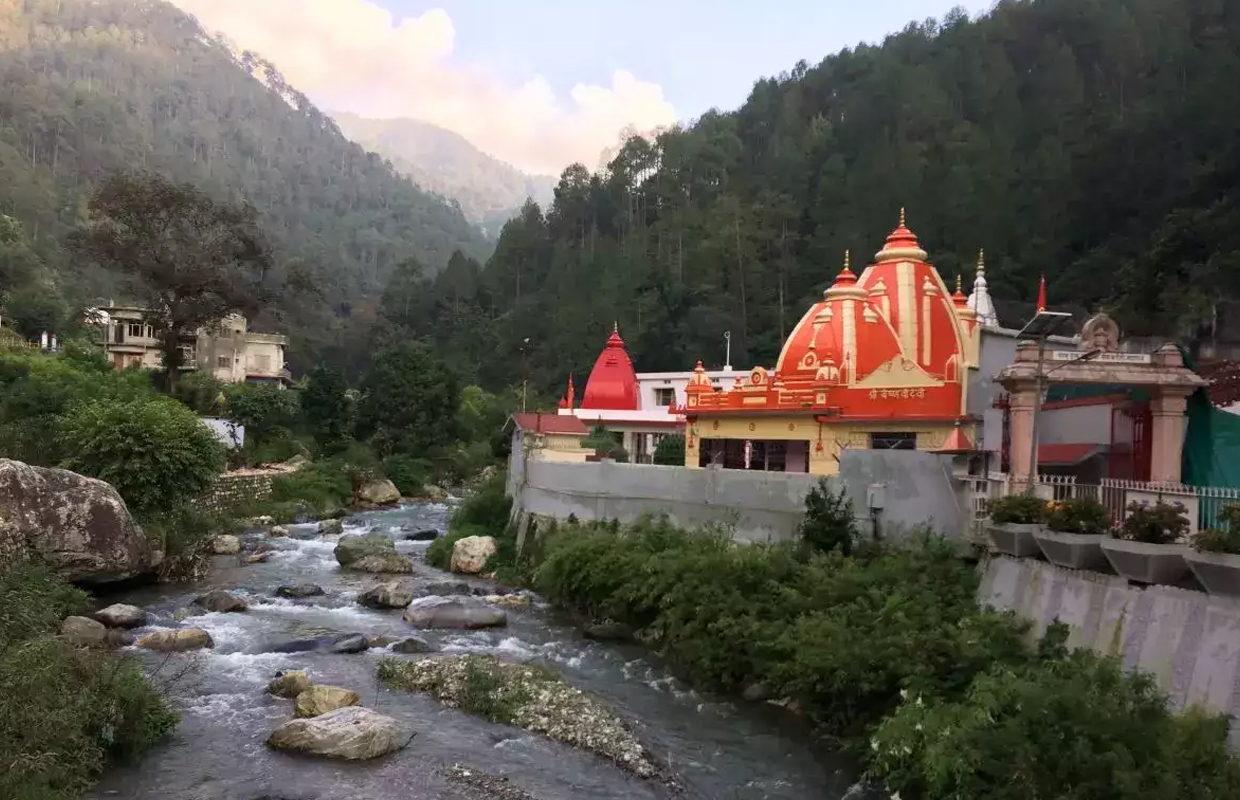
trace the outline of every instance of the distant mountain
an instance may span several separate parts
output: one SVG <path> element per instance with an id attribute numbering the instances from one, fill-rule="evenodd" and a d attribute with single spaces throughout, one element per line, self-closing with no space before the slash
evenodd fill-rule
<path id="1" fill-rule="evenodd" d="M 424 190 L 354 143 L 258 54 L 237 50 L 203 30 L 195 19 L 162 0 L 0 0 L 0 212 L 19 220 L 62 292 L 94 296 L 110 290 L 84 274 L 63 246 L 65 235 L 82 220 L 87 199 L 101 180 L 119 168 L 143 168 L 194 184 L 219 197 L 246 200 L 257 207 L 282 264 L 296 263 L 315 288 L 314 296 L 293 298 L 271 312 L 270 324 L 292 334 L 297 368 L 340 350 L 353 331 L 363 331 L 393 268 L 412 258 L 433 272 L 444 267 L 456 251 L 484 260 L 493 247 L 455 206 Z"/>
<path id="2" fill-rule="evenodd" d="M 484 153 L 460 135 L 432 124 L 412 119 L 369 119 L 342 112 L 332 114 L 344 135 L 366 148 L 388 158 L 397 170 L 407 175 L 422 188 L 456 201 L 467 218 L 479 225 L 491 236 L 497 235 L 504 222 L 516 214 L 527 198 L 532 198 L 544 208 L 550 204 L 557 178 L 546 175 L 528 175 L 508 164 Z"/>

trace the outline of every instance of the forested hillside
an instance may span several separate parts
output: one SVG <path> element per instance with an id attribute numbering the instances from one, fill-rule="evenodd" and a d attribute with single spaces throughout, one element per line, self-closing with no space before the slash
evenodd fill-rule
<path id="1" fill-rule="evenodd" d="M 456 201 L 469 220 L 479 225 L 491 236 L 498 234 L 503 224 L 521 208 L 528 197 L 543 205 L 550 201 L 555 183 L 554 177 L 543 175 L 528 175 L 510 165 L 484 153 L 459 134 L 422 121 L 410 119 L 369 119 L 346 113 L 332 112 L 332 116 L 347 137 L 391 160 L 396 169 L 411 178 L 418 186 Z"/>
<path id="2" fill-rule="evenodd" d="M 41 287 L 58 291 L 69 307 L 111 287 L 103 280 L 78 268 L 64 248 L 65 235 L 83 219 L 86 198 L 103 177 L 120 167 L 150 169 L 196 185 L 224 199 L 244 199 L 255 205 L 284 265 L 304 291 L 290 295 L 267 323 L 290 330 L 301 362 L 353 339 L 373 321 L 373 301 L 397 264 L 411 257 L 432 269 L 442 267 L 456 250 L 484 259 L 490 247 L 458 209 L 415 187 L 380 157 L 366 154 L 263 60 L 208 37 L 193 19 L 160 0 L 0 0 L 0 212 L 20 221 L 29 247 L 48 265 L 35 276 Z"/>
<path id="3" fill-rule="evenodd" d="M 1215 301 L 1240 295 L 1240 107 L 1229 99 L 1240 84 L 1240 3 L 1235 0 L 1003 0 L 989 15 L 972 21 L 958 11 L 939 22 L 914 23 L 878 46 L 861 46 L 756 84 L 748 101 L 736 112 L 707 114 L 691 126 L 648 141 L 633 140 L 602 175 L 574 167 L 565 173 L 549 210 L 531 207 L 507 226 L 486 268 L 459 258 L 418 305 L 399 280 L 386 299 L 388 314 L 435 338 L 490 383 L 516 381 L 528 362 L 531 378 L 547 388 L 560 386 L 566 372 L 586 373 L 616 319 L 640 369 L 684 369 L 700 357 L 713 366 L 723 361 L 723 331 L 732 330 L 733 364 L 772 363 L 785 333 L 840 268 L 845 249 L 852 249 L 854 265 L 869 259 L 907 206 L 909 223 L 950 283 L 959 271 L 970 281 L 979 248 L 985 248 L 992 289 L 998 296 L 1030 300 L 1044 271 L 1052 301 L 1111 308 L 1130 334 L 1165 333 L 1193 338 L 1211 323 Z"/>

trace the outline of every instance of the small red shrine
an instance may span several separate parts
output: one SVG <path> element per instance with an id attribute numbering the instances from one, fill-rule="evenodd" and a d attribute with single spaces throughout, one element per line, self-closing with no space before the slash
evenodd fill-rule
<path id="1" fill-rule="evenodd" d="M 950 291 L 907 226 L 901 210 L 900 223 L 859 278 L 853 272 L 846 253 L 843 268 L 820 300 L 810 307 L 788 337 L 772 372 L 758 366 L 728 391 L 714 391 L 700 363 L 686 390 L 686 405 L 672 410 L 688 420 L 686 466 L 720 463 L 726 467 L 836 473 L 840 451 L 847 447 L 934 450 L 943 447 L 960 421 L 966 438 L 973 422 L 964 418 L 968 370 L 977 366 L 978 324 L 957 279 L 955 292 Z"/>

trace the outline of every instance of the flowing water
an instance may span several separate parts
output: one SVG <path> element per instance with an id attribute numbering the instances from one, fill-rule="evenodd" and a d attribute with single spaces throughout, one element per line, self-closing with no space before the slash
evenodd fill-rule
<path id="1" fill-rule="evenodd" d="M 375 680 L 378 660 L 392 654 L 375 647 L 360 654 L 284 653 L 273 650 L 288 641 L 338 633 L 402 636 L 414 633 L 402 622 L 400 610 L 370 610 L 355 604 L 358 593 L 376 582 L 375 577 L 339 571 L 332 552 L 338 537 L 320 537 L 313 526 L 291 526 L 292 537 L 265 540 L 276 549 L 267 563 L 241 566 L 237 557 L 219 557 L 209 580 L 201 585 L 147 588 L 105 599 L 142 605 L 152 616 L 149 628 L 196 626 L 210 631 L 215 648 L 174 657 L 136 651 L 159 681 L 166 681 L 184 717 L 172 740 L 137 764 L 108 773 L 92 795 L 98 800 L 427 800 L 501 797 L 447 778 L 450 765 L 508 778 L 511 785 L 540 800 L 634 800 L 669 796 L 664 784 L 634 778 L 609 762 L 533 734 L 446 708 L 425 695 L 388 691 Z M 510 610 L 508 627 L 478 632 L 440 631 L 416 632 L 447 653 L 485 653 L 550 665 L 573 684 L 604 699 L 685 786 L 689 797 L 717 800 L 799 799 L 834 800 L 847 794 L 850 783 L 839 762 L 805 744 L 810 738 L 786 713 L 774 707 L 718 700 L 687 689 L 639 647 L 587 641 L 546 606 L 536 602 L 531 608 Z M 277 669 L 306 668 L 315 682 L 357 690 L 364 705 L 398 719 L 417 733 L 407 748 L 386 758 L 355 764 L 270 752 L 263 744 L 269 732 L 292 716 L 292 701 L 265 695 L 264 688 Z M 399 540 L 408 531 L 446 527 L 447 505 L 421 504 L 348 518 L 345 534 L 375 530 L 396 537 L 398 550 L 418 557 L 428 544 Z M 246 613 L 197 613 L 192 598 L 215 587 L 230 590 L 250 603 Z M 324 596 L 295 600 L 274 597 L 276 586 L 312 582 L 327 590 Z M 449 577 L 419 563 L 417 577 L 440 579 Z"/>

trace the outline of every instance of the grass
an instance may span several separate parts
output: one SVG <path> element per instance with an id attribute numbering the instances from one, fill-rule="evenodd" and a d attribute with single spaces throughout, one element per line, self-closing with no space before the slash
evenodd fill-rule
<path id="1" fill-rule="evenodd" d="M 32 563 L 10 565 L 0 576 L 0 797 L 15 800 L 71 800 L 87 789 L 106 766 L 137 758 L 167 736 L 179 719 L 133 661 L 107 652 L 76 648 L 54 634 L 63 616 L 84 610 L 87 596 L 55 577 L 52 571 Z"/>

